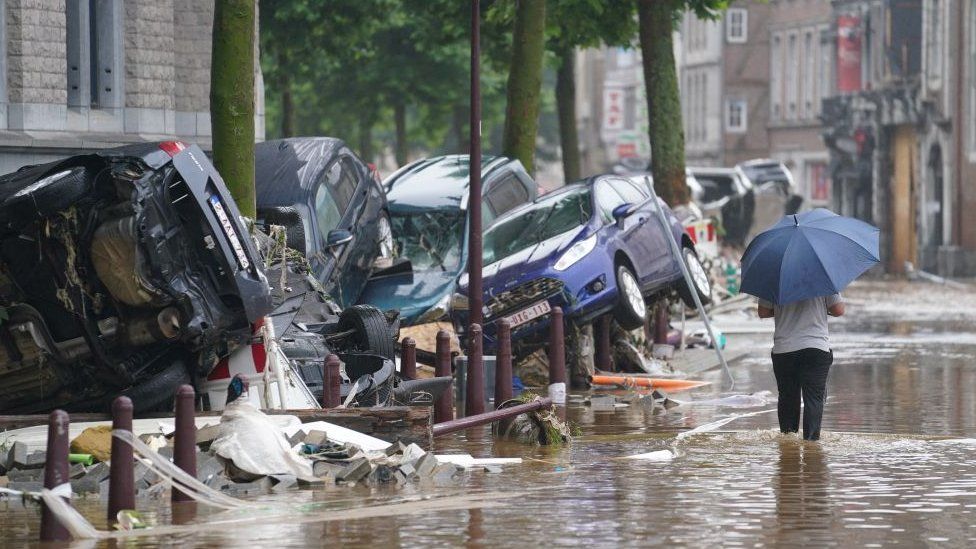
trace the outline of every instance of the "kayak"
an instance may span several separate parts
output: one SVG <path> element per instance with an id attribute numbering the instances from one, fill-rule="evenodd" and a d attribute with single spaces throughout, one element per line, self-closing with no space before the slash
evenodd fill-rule
<path id="1" fill-rule="evenodd" d="M 618 375 L 594 375 L 590 377 L 591 384 L 604 386 L 611 385 L 632 386 L 659 389 L 671 391 L 685 390 L 710 384 L 705 381 L 641 377 Z"/>

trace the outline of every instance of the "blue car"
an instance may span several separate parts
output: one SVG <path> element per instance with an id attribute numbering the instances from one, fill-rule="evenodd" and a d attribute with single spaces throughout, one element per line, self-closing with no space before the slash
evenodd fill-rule
<path id="1" fill-rule="evenodd" d="M 704 303 L 710 300 L 710 283 L 690 238 L 669 208 L 661 202 L 669 224 L 667 231 L 657 219 L 646 180 L 604 175 L 590 178 L 548 194 L 500 218 L 484 234 L 484 329 L 486 350 L 493 351 L 495 346 L 496 321 L 505 318 L 512 324 L 513 349 L 517 356 L 523 356 L 544 344 L 547 338 L 551 307 L 561 306 L 568 321 L 580 326 L 610 312 L 624 329 L 634 329 L 642 326 L 648 313 L 647 301 L 675 288 L 685 302 L 694 307 L 691 291 L 696 291 Z M 684 260 L 692 275 L 695 288 L 689 288 L 684 281 L 678 260 Z M 460 330 L 467 325 L 466 311 L 455 310 L 455 324 Z M 667 238 L 674 238 L 682 247 L 682 259 L 674 257 Z M 462 277 L 461 292 L 467 292 L 467 279 Z"/>
<path id="2" fill-rule="evenodd" d="M 360 300 L 384 310 L 399 309 L 401 325 L 423 324 L 447 317 L 457 290 L 458 277 L 467 270 L 469 159 L 467 155 L 451 155 L 420 160 L 406 166 L 389 177 L 385 182 L 396 257 L 410 259 L 412 272 L 381 273 L 369 280 Z M 487 228 L 493 220 L 520 205 L 530 202 L 537 196 L 537 186 L 518 160 L 485 155 L 482 159 L 482 223 Z"/>

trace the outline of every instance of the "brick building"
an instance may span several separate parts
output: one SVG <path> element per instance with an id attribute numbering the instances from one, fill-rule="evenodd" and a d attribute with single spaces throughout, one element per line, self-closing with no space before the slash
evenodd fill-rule
<path id="1" fill-rule="evenodd" d="M 135 142 L 178 138 L 210 148 L 209 89 L 213 0 L 0 0 L 0 173 L 6 173 L 26 164 L 38 163 L 97 148 Z M 256 135 L 263 137 L 263 87 L 260 70 L 256 65 Z"/>

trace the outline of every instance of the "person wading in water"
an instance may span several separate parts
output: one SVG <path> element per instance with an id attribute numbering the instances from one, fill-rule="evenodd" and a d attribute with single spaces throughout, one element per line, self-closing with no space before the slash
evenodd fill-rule
<path id="1" fill-rule="evenodd" d="M 758 305 L 758 317 L 763 318 L 774 318 L 775 327 L 772 354 L 773 367 L 778 389 L 778 416 L 781 433 L 794 433 L 799 431 L 801 408 L 801 393 L 803 405 L 803 439 L 808 440 L 819 440 L 824 406 L 826 383 L 833 356 L 829 343 L 827 320 L 828 316 L 840 317 L 845 313 L 845 304 L 839 293 L 828 296 L 812 298 L 779 306 L 760 298 Z"/>

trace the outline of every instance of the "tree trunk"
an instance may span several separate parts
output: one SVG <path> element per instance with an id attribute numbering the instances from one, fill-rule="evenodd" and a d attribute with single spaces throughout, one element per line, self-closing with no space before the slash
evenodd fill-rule
<path id="1" fill-rule="evenodd" d="M 372 130 L 374 123 L 372 116 L 361 115 L 359 122 L 359 153 L 362 160 L 368 163 L 373 161 L 373 147 Z"/>
<path id="2" fill-rule="evenodd" d="M 294 107 L 291 84 L 291 79 L 287 69 L 281 71 L 279 83 L 281 90 L 281 137 L 285 138 L 295 136 L 295 131 Z M 283 54 L 278 54 L 279 67 L 287 67 L 286 61 Z"/>
<path id="3" fill-rule="evenodd" d="M 545 8 L 545 0 L 518 0 L 513 35 L 513 50 L 507 88 L 507 99 L 503 146 L 503 155 L 520 160 L 529 173 L 534 173 L 534 162 L 535 142 L 538 129 L 544 46 Z"/>
<path id="4" fill-rule="evenodd" d="M 648 107 L 649 131 L 652 158 L 651 167 L 657 193 L 670 207 L 689 202 L 689 194 L 685 180 L 684 140 L 681 107 L 673 48 L 673 15 L 684 6 L 680 0 L 638 0 L 639 32 Z"/>
<path id="5" fill-rule="evenodd" d="M 210 106 L 211 110 L 214 164 L 225 181 L 242 215 L 252 217 L 256 215 L 254 181 L 255 104 L 254 87 L 255 56 L 254 47 L 255 21 L 255 0 L 216 0 L 213 27 Z"/>
<path id="6" fill-rule="evenodd" d="M 406 115 L 406 108 L 404 104 L 400 103 L 395 103 L 394 108 L 395 138 L 395 156 L 398 166 L 403 166 L 408 162 L 409 152 L 409 148 L 407 140 Z"/>
<path id="7" fill-rule="evenodd" d="M 557 71 L 556 94 L 563 168 L 565 184 L 580 179 L 580 156 L 576 110 L 575 69 L 575 48 L 566 48 L 560 54 L 560 65 Z"/>

